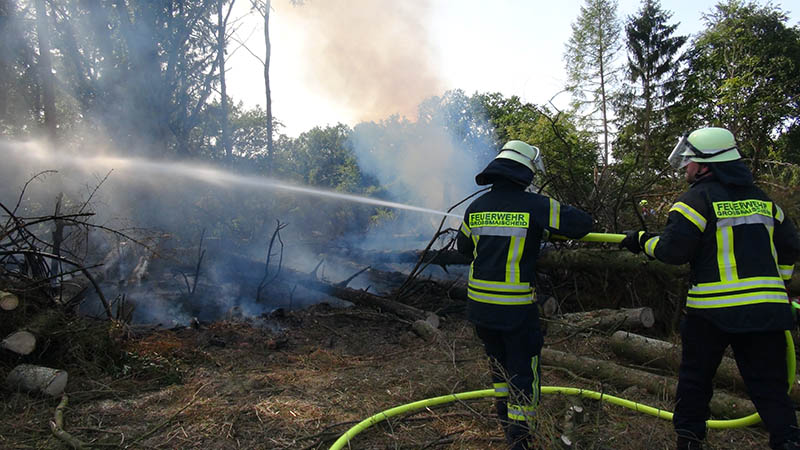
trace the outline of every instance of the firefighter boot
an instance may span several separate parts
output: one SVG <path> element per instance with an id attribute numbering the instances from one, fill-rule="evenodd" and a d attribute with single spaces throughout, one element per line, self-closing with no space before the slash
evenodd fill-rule
<path id="1" fill-rule="evenodd" d="M 507 441 L 509 450 L 528 450 L 531 448 L 529 443 L 530 435 L 529 430 L 526 423 L 512 420 L 506 424 L 505 430 L 506 440 Z"/>

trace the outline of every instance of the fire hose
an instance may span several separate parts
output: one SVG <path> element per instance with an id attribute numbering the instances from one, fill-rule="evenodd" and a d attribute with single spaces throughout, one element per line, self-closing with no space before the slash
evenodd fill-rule
<path id="1" fill-rule="evenodd" d="M 329 450 L 339 450 L 349 444 L 350 440 L 363 431 L 376 424 L 398 415 L 409 413 L 448 403 L 498 396 L 494 388 L 450 394 L 426 399 L 394 407 L 378 413 L 363 420 L 348 430 L 333 443 Z M 666 420 L 672 420 L 673 413 L 668 411 L 639 403 L 626 399 L 599 392 L 574 387 L 542 386 L 541 390 L 542 394 L 576 395 L 596 400 L 603 401 Z M 740 418 L 720 420 L 707 420 L 706 425 L 710 428 L 720 429 L 745 427 L 759 423 L 761 419 L 757 412 Z M 786 339 L 786 354 L 788 386 L 790 391 L 795 381 L 796 361 L 794 343 L 791 333 L 787 329 L 785 333 Z M 624 234 L 590 233 L 579 240 L 586 242 L 595 242 L 618 243 L 624 239 Z"/>

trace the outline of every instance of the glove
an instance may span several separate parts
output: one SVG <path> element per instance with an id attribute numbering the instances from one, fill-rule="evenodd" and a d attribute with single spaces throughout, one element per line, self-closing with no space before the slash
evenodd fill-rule
<path id="1" fill-rule="evenodd" d="M 629 231 L 625 233 L 625 237 L 619 244 L 619 249 L 627 249 L 635 254 L 641 253 L 642 249 L 639 236 L 640 232 L 638 231 Z"/>

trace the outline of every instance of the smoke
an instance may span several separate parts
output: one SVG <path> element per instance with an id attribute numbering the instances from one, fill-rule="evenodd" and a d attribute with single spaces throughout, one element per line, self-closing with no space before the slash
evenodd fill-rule
<path id="1" fill-rule="evenodd" d="M 325 0 L 304 2 L 301 6 L 280 5 L 285 7 L 276 11 L 276 17 L 290 22 L 293 27 L 303 30 L 302 54 L 296 56 L 305 62 L 307 70 L 302 75 L 306 85 L 323 96 L 336 99 L 338 103 L 355 112 L 357 121 L 380 120 L 395 114 L 414 118 L 417 105 L 425 98 L 443 92 L 443 83 L 440 77 L 437 62 L 439 58 L 429 40 L 428 19 L 432 9 L 432 0 L 377 1 L 373 0 Z"/>

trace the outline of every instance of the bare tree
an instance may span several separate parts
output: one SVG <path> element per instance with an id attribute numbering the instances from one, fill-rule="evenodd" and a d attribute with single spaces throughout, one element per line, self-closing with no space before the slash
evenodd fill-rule
<path id="1" fill-rule="evenodd" d="M 264 58 L 261 62 L 263 66 L 265 88 L 266 104 L 267 150 L 267 170 L 272 172 L 274 150 L 273 135 L 273 120 L 271 104 L 271 92 L 269 72 L 271 53 L 271 47 L 269 33 L 269 23 L 271 7 L 271 0 L 251 0 L 252 7 L 260 14 L 263 19 L 264 26 L 265 52 Z"/>
<path id="2" fill-rule="evenodd" d="M 222 132 L 222 148 L 224 149 L 226 158 L 230 161 L 232 158 L 232 144 L 230 135 L 229 110 L 226 81 L 225 51 L 227 39 L 226 35 L 228 22 L 235 2 L 235 0 L 217 0 L 216 4 L 217 10 L 217 54 L 219 71 L 221 103 L 220 121 Z M 229 1 L 227 12 L 223 15 L 223 11 L 226 1 Z"/>

